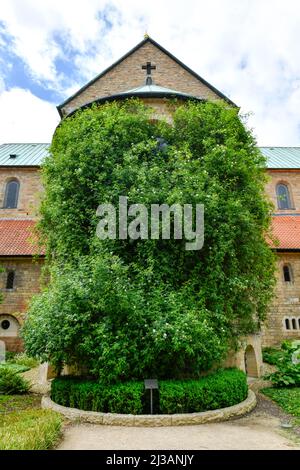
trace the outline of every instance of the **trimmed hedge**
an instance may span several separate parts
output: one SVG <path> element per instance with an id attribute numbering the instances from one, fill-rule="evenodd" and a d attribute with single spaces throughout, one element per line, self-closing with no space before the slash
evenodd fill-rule
<path id="1" fill-rule="evenodd" d="M 160 398 L 160 411 L 162 414 L 183 413 L 199 412 L 228 407 L 241 402 L 246 399 L 248 392 L 247 379 L 245 373 L 237 369 L 226 369 L 196 380 L 192 380 L 178 381 L 172 380 L 160 382 L 159 392 Z"/>
<path id="2" fill-rule="evenodd" d="M 128 382 L 115 385 L 106 386 L 94 381 L 77 378 L 62 377 L 53 380 L 51 386 L 51 397 L 54 402 L 67 407 L 77 408 L 88 411 L 94 411 L 118 413 L 131 414 L 143 414 L 143 397 L 144 387 L 143 382 Z"/>
<path id="3" fill-rule="evenodd" d="M 155 402 L 155 409 L 161 414 L 184 413 L 206 411 L 231 406 L 241 402 L 247 397 L 248 389 L 246 375 L 238 369 L 224 369 L 197 380 L 159 380 L 159 406 Z M 51 399 L 60 405 L 90 411 L 106 412 L 128 414 L 138 414 L 149 413 L 149 398 L 145 392 L 143 382 L 129 382 L 112 385 L 104 385 L 95 381 L 71 377 L 61 377 L 53 380 L 51 387 Z"/>

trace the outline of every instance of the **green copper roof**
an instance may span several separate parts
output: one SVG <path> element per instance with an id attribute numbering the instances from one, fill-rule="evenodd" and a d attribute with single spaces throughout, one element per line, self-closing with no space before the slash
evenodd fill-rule
<path id="1" fill-rule="evenodd" d="M 50 144 L 48 143 L 31 143 L 33 144 L 25 143 L 14 143 L 10 144 L 0 144 L 0 166 L 40 166 L 43 160 L 47 155 Z"/>
<path id="2" fill-rule="evenodd" d="M 0 165 L 5 167 L 32 166 L 40 166 L 48 153 L 49 143 L 15 143 L 11 144 L 0 144 Z M 270 169 L 300 169 L 300 147 L 260 147 L 260 150 L 267 159 L 267 167 Z M 127 92 L 130 93 L 135 91 L 142 90 L 141 93 L 145 93 L 144 88 L 151 88 L 151 93 L 166 93 L 165 89 L 174 95 L 175 91 L 163 88 L 152 84 L 153 85 L 146 85 Z"/>
<path id="3" fill-rule="evenodd" d="M 260 149 L 263 154 L 267 159 L 267 167 L 270 169 L 300 169 L 300 147 L 260 147 Z"/>
<path id="4" fill-rule="evenodd" d="M 145 84 L 139 87 L 125 91 L 125 92 L 120 93 L 120 95 L 145 95 L 149 94 L 150 95 L 157 94 L 162 95 L 160 94 L 167 95 L 180 95 L 192 98 L 196 98 L 195 97 L 189 94 L 178 91 L 160 86 L 156 85 L 154 83 L 150 84 Z"/>

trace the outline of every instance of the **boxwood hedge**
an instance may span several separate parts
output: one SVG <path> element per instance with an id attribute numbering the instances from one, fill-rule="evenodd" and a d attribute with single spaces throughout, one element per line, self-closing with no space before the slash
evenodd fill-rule
<path id="1" fill-rule="evenodd" d="M 196 380 L 159 380 L 159 394 L 154 396 L 159 400 L 155 404 L 155 412 L 164 414 L 198 412 L 227 407 L 243 401 L 247 396 L 248 390 L 246 376 L 242 371 L 233 368 L 221 370 Z M 51 397 L 54 402 L 64 406 L 93 411 L 130 414 L 138 414 L 149 413 L 149 398 L 142 381 L 121 383 L 114 385 L 103 385 L 96 381 L 72 377 L 63 377 L 52 380 Z"/>

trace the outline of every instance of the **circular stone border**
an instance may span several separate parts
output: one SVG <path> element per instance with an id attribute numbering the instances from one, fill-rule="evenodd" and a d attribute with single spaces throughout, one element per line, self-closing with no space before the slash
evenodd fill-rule
<path id="1" fill-rule="evenodd" d="M 66 407 L 59 405 L 52 401 L 49 396 L 43 396 L 41 404 L 42 408 L 53 410 L 63 415 L 70 420 L 103 425 L 132 426 L 172 426 L 197 424 L 201 424 L 224 421 L 236 417 L 243 415 L 249 412 L 255 407 L 257 402 L 255 393 L 249 389 L 247 398 L 242 402 L 236 405 L 224 408 L 204 412 L 180 414 L 158 415 L 141 415 L 125 414 L 105 413 L 89 411 Z"/>

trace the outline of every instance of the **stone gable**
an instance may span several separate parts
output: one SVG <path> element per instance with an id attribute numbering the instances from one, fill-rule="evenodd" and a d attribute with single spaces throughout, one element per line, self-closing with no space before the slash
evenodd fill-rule
<path id="1" fill-rule="evenodd" d="M 88 103 L 100 98 L 113 95 L 119 93 L 141 86 L 145 83 L 146 73 L 142 66 L 149 62 L 155 65 L 156 69 L 152 71 L 152 77 L 155 84 L 167 88 L 186 93 L 202 98 L 210 100 L 219 100 L 220 96 L 196 77 L 150 41 L 146 41 L 141 46 L 110 70 L 80 92 L 64 105 L 60 109 L 63 116 Z"/>

